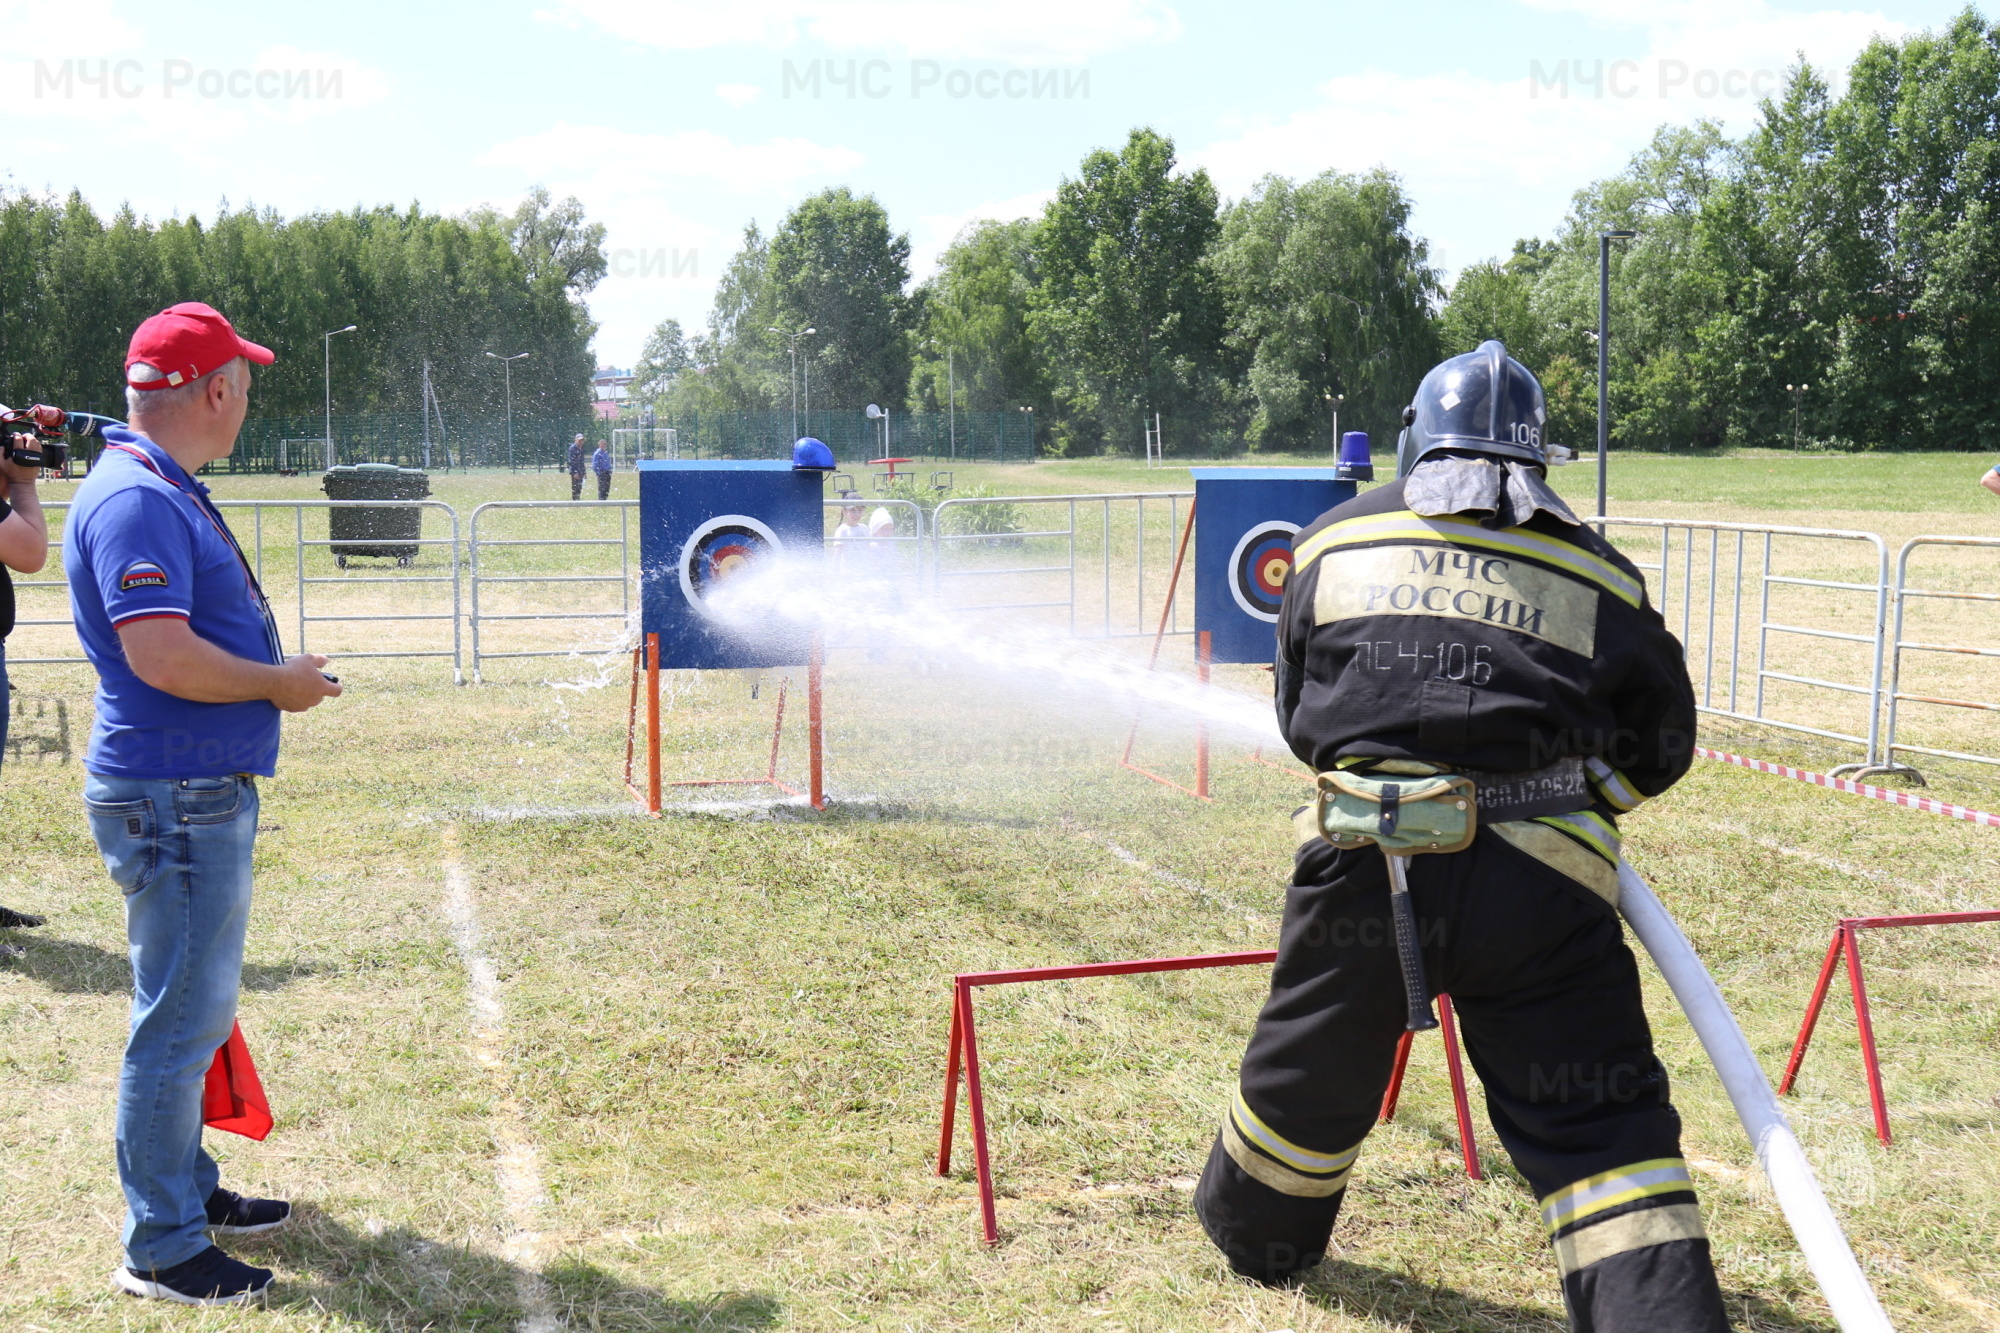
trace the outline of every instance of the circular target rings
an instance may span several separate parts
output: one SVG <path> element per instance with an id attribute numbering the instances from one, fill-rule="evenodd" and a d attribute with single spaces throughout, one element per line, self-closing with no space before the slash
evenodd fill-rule
<path id="1" fill-rule="evenodd" d="M 1252 525 L 1235 545 L 1227 570 L 1232 596 L 1242 610 L 1256 619 L 1273 624 L 1277 621 L 1285 584 L 1291 570 L 1293 539 L 1299 529 L 1298 525 L 1276 520 L 1267 520 Z"/>
<path id="2" fill-rule="evenodd" d="M 679 585 L 688 604 L 701 614 L 709 614 L 705 599 L 716 586 L 771 553 L 781 552 L 784 546 L 769 526 L 755 518 L 740 514 L 718 515 L 697 526 L 682 548 L 678 566 Z"/>

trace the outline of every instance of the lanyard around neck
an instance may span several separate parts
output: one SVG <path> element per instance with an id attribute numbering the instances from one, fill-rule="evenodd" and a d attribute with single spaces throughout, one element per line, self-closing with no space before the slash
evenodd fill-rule
<path id="1" fill-rule="evenodd" d="M 264 621 L 275 665 L 284 661 L 282 646 L 273 613 L 251 565 L 234 535 L 213 505 L 199 490 L 192 490 L 164 472 L 143 450 L 127 444 L 113 443 L 106 448 L 123 452 L 135 458 L 145 467 L 191 500 L 234 554 Z"/>

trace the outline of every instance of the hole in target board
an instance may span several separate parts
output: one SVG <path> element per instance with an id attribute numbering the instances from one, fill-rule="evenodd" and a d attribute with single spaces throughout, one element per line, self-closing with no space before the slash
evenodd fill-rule
<path id="1" fill-rule="evenodd" d="M 690 606 L 703 615 L 714 615 L 706 601 L 718 587 L 784 550 L 783 544 L 769 525 L 745 514 L 718 515 L 697 526 L 684 545 L 677 565 L 682 594 Z"/>
<path id="2" fill-rule="evenodd" d="M 1298 525 L 1278 520 L 1266 520 L 1252 525 L 1238 541 L 1227 568 L 1232 597 L 1243 611 L 1260 620 L 1275 624 L 1279 615 L 1285 583 L 1291 571 L 1293 541 L 1299 529 Z"/>

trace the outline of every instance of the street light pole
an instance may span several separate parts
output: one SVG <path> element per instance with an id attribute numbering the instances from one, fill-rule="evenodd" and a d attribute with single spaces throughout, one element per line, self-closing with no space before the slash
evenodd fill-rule
<path id="1" fill-rule="evenodd" d="M 529 356 L 529 352 L 524 352 L 505 357 L 488 351 L 484 353 L 487 357 L 503 361 L 503 380 L 505 388 L 505 407 L 506 439 L 509 467 L 513 467 L 514 453 L 511 419 L 511 362 Z"/>
<path id="2" fill-rule="evenodd" d="M 330 471 L 335 464 L 333 437 L 331 427 L 330 371 L 330 337 L 356 330 L 358 326 L 351 324 L 343 328 L 323 333 L 323 365 L 325 440 L 326 446 L 327 467 Z"/>
<path id="3" fill-rule="evenodd" d="M 1637 233 L 1629 229 L 1600 232 L 1600 276 L 1598 336 L 1597 473 L 1597 513 L 1601 516 L 1605 514 L 1608 502 L 1608 450 L 1609 286 L 1609 254 L 1611 241 L 1635 238 Z"/>
<path id="4" fill-rule="evenodd" d="M 1796 453 L 1800 448 L 1800 407 L 1803 395 L 1810 387 L 1808 383 L 1802 383 L 1794 385 L 1788 383 L 1785 387 L 1792 397 L 1794 412 L 1794 448 Z"/>
<path id="5" fill-rule="evenodd" d="M 792 414 L 792 436 L 794 440 L 799 439 L 800 405 L 798 350 L 798 339 L 816 333 L 816 328 L 808 327 L 788 335 L 775 326 L 768 326 L 768 331 L 787 339 L 790 362 L 790 379 Z M 807 403 L 809 419 L 809 386 Z M 809 378 L 809 361 L 806 373 Z"/>
<path id="6" fill-rule="evenodd" d="M 1323 394 L 1324 399 L 1330 404 L 1333 452 L 1336 464 L 1339 460 L 1340 438 L 1338 415 L 1340 406 L 1344 401 L 1344 394 L 1335 394 L 1328 392 Z"/>

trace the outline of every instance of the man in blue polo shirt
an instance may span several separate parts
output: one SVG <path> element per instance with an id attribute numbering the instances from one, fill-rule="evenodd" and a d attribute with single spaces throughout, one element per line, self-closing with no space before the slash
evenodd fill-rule
<path id="1" fill-rule="evenodd" d="M 126 363 L 129 428 L 107 428 L 105 451 L 76 492 L 64 536 L 64 555 L 77 634 L 100 677 L 84 797 L 94 838 L 125 904 L 135 994 L 117 1107 L 115 1156 L 129 1209 L 116 1285 L 131 1294 L 196 1305 L 238 1303 L 262 1294 L 273 1274 L 230 1258 L 206 1236 L 268 1232 L 288 1219 L 289 1204 L 242 1197 L 220 1186 L 218 1165 L 201 1147 L 203 1078 L 234 1023 L 251 892 L 251 864 L 259 804 L 255 778 L 275 773 L 281 711 L 302 711 L 341 692 L 318 655 L 283 656 L 273 619 L 250 566 L 195 472 L 230 452 L 246 412 L 251 362 L 268 366 L 273 353 L 240 337 L 210 306 L 185 302 L 144 321 L 133 334 Z"/>

